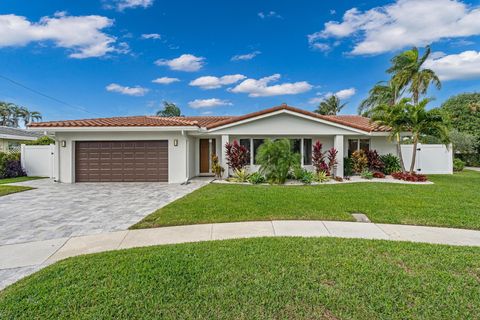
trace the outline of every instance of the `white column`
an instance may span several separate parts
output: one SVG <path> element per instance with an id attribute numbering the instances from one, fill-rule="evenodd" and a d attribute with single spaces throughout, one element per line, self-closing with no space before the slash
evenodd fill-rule
<path id="1" fill-rule="evenodd" d="M 220 162 L 221 160 L 221 165 L 225 170 L 223 176 L 223 178 L 228 178 L 228 167 L 227 163 L 226 150 L 225 146 L 229 141 L 229 135 L 222 135 L 221 138 L 221 157 Z"/>
<path id="2" fill-rule="evenodd" d="M 338 151 L 337 156 L 337 168 L 335 174 L 336 176 L 344 178 L 344 136 L 342 135 L 337 135 L 335 136 L 334 137 L 334 148 Z"/>

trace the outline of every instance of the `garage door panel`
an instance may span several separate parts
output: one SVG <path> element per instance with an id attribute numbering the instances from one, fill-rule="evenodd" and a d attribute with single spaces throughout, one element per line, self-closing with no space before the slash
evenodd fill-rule
<path id="1" fill-rule="evenodd" d="M 82 141 L 76 142 L 76 157 L 75 162 L 77 182 L 102 182 L 155 181 L 168 182 L 168 141 L 164 141 L 102 141 L 98 142 Z"/>

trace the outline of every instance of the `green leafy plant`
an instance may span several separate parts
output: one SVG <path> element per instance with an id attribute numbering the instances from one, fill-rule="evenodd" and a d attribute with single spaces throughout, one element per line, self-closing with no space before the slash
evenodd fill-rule
<path id="1" fill-rule="evenodd" d="M 298 169 L 300 170 L 295 170 L 295 172 L 294 174 L 296 179 L 300 181 L 305 184 L 311 184 L 314 180 L 314 173 L 303 168 Z"/>
<path id="2" fill-rule="evenodd" d="M 236 182 L 247 182 L 249 178 L 250 175 L 245 168 L 241 169 L 235 169 L 233 173 L 233 177 L 230 178 L 229 181 Z"/>
<path id="3" fill-rule="evenodd" d="M 259 172 L 255 172 L 249 176 L 248 181 L 249 182 L 253 184 L 257 184 L 264 183 L 266 180 L 264 176 Z"/>
<path id="4" fill-rule="evenodd" d="M 15 152 L 9 153 L 0 152 L 0 178 L 13 178 L 17 177 L 26 176 L 26 174 L 21 165 L 20 157 L 20 153 Z"/>
<path id="5" fill-rule="evenodd" d="M 353 152 L 351 157 L 352 161 L 352 167 L 354 172 L 357 173 L 361 173 L 367 168 L 368 164 L 368 159 L 364 151 L 362 150 L 358 150 L 354 152 Z"/>
<path id="6" fill-rule="evenodd" d="M 453 161 L 453 171 L 458 172 L 463 170 L 465 166 L 465 162 L 460 159 L 456 158 Z"/>
<path id="7" fill-rule="evenodd" d="M 28 141 L 24 143 L 27 145 L 46 145 L 55 144 L 55 140 L 52 138 L 48 136 L 43 136 L 41 137 L 40 137 L 36 140 L 32 141 Z"/>
<path id="8" fill-rule="evenodd" d="M 321 172 L 315 173 L 314 177 L 314 181 L 321 183 L 322 183 L 326 182 L 330 180 L 330 178 L 327 173 L 328 172 L 323 171 L 319 171 Z"/>
<path id="9" fill-rule="evenodd" d="M 369 180 L 373 179 L 373 173 L 371 171 L 367 170 L 363 170 L 361 173 L 361 178 Z"/>
<path id="10" fill-rule="evenodd" d="M 215 177 L 220 178 L 222 177 L 225 170 L 220 164 L 218 156 L 219 155 L 213 154 L 211 156 L 211 163 L 212 171 L 215 175 Z"/>
<path id="11" fill-rule="evenodd" d="M 348 177 L 352 176 L 354 172 L 353 171 L 353 162 L 351 158 L 344 157 L 344 177 Z"/>
<path id="12" fill-rule="evenodd" d="M 384 165 L 382 172 L 387 175 L 391 175 L 393 173 L 402 171 L 401 170 L 401 166 L 400 161 L 398 157 L 392 154 L 388 154 L 384 155 L 381 155 L 380 158 Z"/>
<path id="13" fill-rule="evenodd" d="M 292 152 L 291 150 L 290 141 L 287 139 L 281 139 L 273 141 L 267 138 L 262 145 L 258 149 L 258 153 L 256 157 L 256 161 L 260 166 L 260 173 L 264 174 L 269 183 L 280 184 L 284 184 L 291 170 L 299 166 L 300 160 L 300 155 Z"/>

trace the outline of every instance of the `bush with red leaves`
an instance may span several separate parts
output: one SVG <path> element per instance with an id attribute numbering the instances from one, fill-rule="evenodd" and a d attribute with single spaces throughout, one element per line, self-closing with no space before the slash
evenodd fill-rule
<path id="1" fill-rule="evenodd" d="M 383 171 L 385 164 L 384 164 L 376 150 L 369 150 L 365 152 L 368 160 L 368 166 L 371 171 Z"/>
<path id="2" fill-rule="evenodd" d="M 385 174 L 383 172 L 377 171 L 373 173 L 373 177 L 376 178 L 383 178 L 381 179 L 385 178 Z"/>
<path id="3" fill-rule="evenodd" d="M 427 181 L 427 176 L 425 175 L 417 174 L 413 173 L 413 174 L 406 172 L 407 173 L 400 172 L 396 172 L 398 173 L 392 173 L 392 177 L 395 179 L 400 180 L 412 182 L 423 182 Z"/>
<path id="4" fill-rule="evenodd" d="M 249 152 L 246 147 L 239 144 L 237 140 L 234 140 L 233 143 L 225 143 L 227 163 L 229 167 L 233 170 L 240 170 L 250 163 L 250 159 Z"/>

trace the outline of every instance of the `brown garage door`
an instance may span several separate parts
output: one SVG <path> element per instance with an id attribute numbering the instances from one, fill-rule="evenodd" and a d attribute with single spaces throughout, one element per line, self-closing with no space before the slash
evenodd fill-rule
<path id="1" fill-rule="evenodd" d="M 81 141 L 76 142 L 75 152 L 75 168 L 76 182 L 152 182 L 157 181 L 164 182 L 168 182 L 168 141 Z"/>

